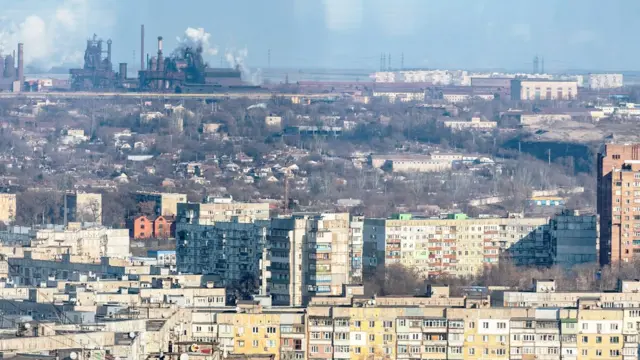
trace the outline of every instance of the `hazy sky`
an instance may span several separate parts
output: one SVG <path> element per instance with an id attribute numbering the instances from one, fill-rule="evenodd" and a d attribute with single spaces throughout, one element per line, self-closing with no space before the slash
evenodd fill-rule
<path id="1" fill-rule="evenodd" d="M 85 39 L 95 32 L 103 38 L 112 38 L 114 43 L 114 62 L 126 61 L 139 63 L 139 25 L 146 24 L 146 52 L 156 52 L 156 35 L 164 35 L 166 49 L 172 49 L 188 27 L 203 28 L 211 34 L 209 42 L 220 51 L 209 60 L 218 65 L 228 49 L 246 49 L 246 62 L 252 66 L 266 66 L 269 48 L 273 67 L 379 68 L 381 52 L 391 53 L 393 67 L 399 67 L 402 52 L 406 67 L 531 69 L 533 54 L 544 56 L 547 70 L 582 69 L 633 70 L 638 68 L 640 49 L 632 40 L 640 31 L 637 18 L 640 13 L 640 1 L 634 0 L 456 0 L 119 0 L 0 0 L 0 44 L 11 50 L 17 41 L 24 41 L 28 61 L 44 65 L 81 61 Z"/>

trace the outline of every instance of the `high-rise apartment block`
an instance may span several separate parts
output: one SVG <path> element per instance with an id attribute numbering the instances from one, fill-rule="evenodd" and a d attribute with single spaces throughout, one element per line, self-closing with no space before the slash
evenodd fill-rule
<path id="1" fill-rule="evenodd" d="M 265 246 L 269 223 L 269 203 L 239 203 L 231 202 L 222 204 L 218 203 L 184 203 L 178 204 L 178 215 L 176 223 L 176 246 L 177 270 L 184 273 L 210 274 L 219 275 L 222 285 L 230 285 L 239 281 L 259 278 L 262 261 L 266 258 Z"/>
<path id="2" fill-rule="evenodd" d="M 363 236 L 364 216 L 359 215 L 351 217 L 350 226 L 349 251 L 349 261 L 350 267 L 349 271 L 350 281 L 351 284 L 362 284 L 363 279 L 362 274 L 362 268 Z"/>
<path id="3" fill-rule="evenodd" d="M 363 255 L 365 272 L 372 272 L 379 266 L 388 266 L 394 264 L 400 264 L 417 270 L 424 275 L 433 276 L 444 274 L 463 276 L 474 275 L 481 271 L 485 265 L 497 264 L 502 257 L 507 256 L 517 265 L 548 265 L 550 261 L 550 237 L 547 218 L 524 218 L 520 216 L 512 216 L 505 218 L 482 218 L 472 219 L 463 214 L 449 214 L 447 218 L 425 219 L 414 218 L 409 214 L 397 214 L 389 219 L 364 219 L 364 242 Z"/>
<path id="4" fill-rule="evenodd" d="M 640 144 L 606 144 L 603 152 L 598 154 L 597 175 L 597 210 L 600 217 L 600 263 L 603 265 L 629 261 L 640 252 Z"/>
<path id="5" fill-rule="evenodd" d="M 328 213 L 330 214 L 294 215 L 289 217 L 272 219 L 270 233 L 267 240 L 270 264 L 269 268 L 268 291 L 272 297 L 273 305 L 284 305 L 299 306 L 307 303 L 312 296 L 333 295 L 338 295 L 342 293 L 343 285 L 349 282 L 349 263 L 350 217 L 348 213 Z"/>

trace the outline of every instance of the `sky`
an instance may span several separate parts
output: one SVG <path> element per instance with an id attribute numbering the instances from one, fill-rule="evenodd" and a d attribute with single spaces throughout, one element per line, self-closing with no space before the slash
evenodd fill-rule
<path id="1" fill-rule="evenodd" d="M 295 68 L 378 69 L 382 53 L 391 54 L 392 67 L 399 68 L 403 57 L 405 67 L 419 68 L 531 70 L 535 54 L 545 58 L 545 68 L 550 71 L 581 70 L 635 70 L 639 68 L 640 48 L 631 42 L 640 31 L 640 22 L 635 21 L 640 11 L 640 1 L 634 0 L 471 0 L 142 0 L 0 0 L 0 49 L 5 53 L 12 51 L 18 41 L 24 42 L 26 63 L 45 68 L 62 64 L 81 63 L 86 40 L 95 33 L 103 39 L 112 38 L 114 62 L 127 62 L 139 65 L 140 24 L 144 23 L 146 30 L 146 52 L 156 52 L 156 36 L 163 35 L 166 53 L 177 46 L 189 27 L 207 36 L 211 51 L 207 52 L 208 61 L 216 66 L 240 60 L 253 67 L 267 67 L 269 49 L 272 68 Z"/>

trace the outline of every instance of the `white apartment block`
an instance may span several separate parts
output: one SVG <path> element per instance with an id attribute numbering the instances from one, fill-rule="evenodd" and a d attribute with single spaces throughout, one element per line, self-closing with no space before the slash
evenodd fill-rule
<path id="1" fill-rule="evenodd" d="M 588 74 L 588 84 L 589 88 L 594 90 L 601 89 L 605 89 L 620 88 L 624 86 L 623 78 L 623 74 Z"/>
<path id="2" fill-rule="evenodd" d="M 463 276 L 476 274 L 482 270 L 485 265 L 497 264 L 502 256 L 508 255 L 517 265 L 547 265 L 550 260 L 548 218 L 524 218 L 520 217 L 471 219 L 462 214 L 453 214 L 445 219 L 414 219 L 408 214 L 398 214 L 390 219 L 364 219 L 364 236 L 363 259 L 365 272 L 372 271 L 378 266 L 387 266 L 393 264 L 399 264 L 416 269 L 425 275 L 432 276 L 446 274 Z"/>

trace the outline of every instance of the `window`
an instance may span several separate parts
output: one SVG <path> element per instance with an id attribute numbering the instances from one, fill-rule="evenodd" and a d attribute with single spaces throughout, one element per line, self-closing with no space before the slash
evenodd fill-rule
<path id="1" fill-rule="evenodd" d="M 375 341 L 375 334 L 369 334 L 369 341 Z"/>
<path id="2" fill-rule="evenodd" d="M 583 323 L 582 326 L 582 330 L 588 330 L 588 323 Z"/>
<path id="3" fill-rule="evenodd" d="M 244 341 L 242 340 L 238 340 L 237 342 L 237 346 L 240 347 L 244 347 Z"/>
<path id="4" fill-rule="evenodd" d="M 611 323 L 613 324 L 610 324 L 610 329 L 613 330 L 618 330 L 619 328 L 619 324 L 615 323 Z"/>
<path id="5" fill-rule="evenodd" d="M 602 350 L 598 349 L 596 349 L 596 356 L 602 356 Z"/>
<path id="6" fill-rule="evenodd" d="M 483 354 L 485 355 L 489 355 L 489 350 L 488 348 L 484 348 L 483 350 Z"/>
<path id="7" fill-rule="evenodd" d="M 259 343 L 258 340 L 253 340 L 252 343 L 252 347 L 255 348 L 259 347 Z"/>
<path id="8" fill-rule="evenodd" d="M 620 356 L 620 350 L 618 349 L 614 349 L 609 351 L 610 352 L 610 356 L 615 357 Z"/>
<path id="9" fill-rule="evenodd" d="M 617 336 L 612 336 L 610 339 L 610 343 L 614 344 L 618 344 L 619 342 L 619 337 Z"/>
<path id="10" fill-rule="evenodd" d="M 393 338 L 391 334 L 384 334 L 383 339 L 385 341 L 392 341 Z"/>
<path id="11" fill-rule="evenodd" d="M 354 324 L 355 327 L 360 328 L 361 326 L 361 321 L 355 321 Z"/>
<path id="12" fill-rule="evenodd" d="M 506 350 L 503 348 L 499 348 L 501 349 L 497 349 L 496 354 L 499 355 L 504 355 L 506 354 Z"/>
<path id="13" fill-rule="evenodd" d="M 355 347 L 354 349 L 354 353 L 359 354 L 361 353 L 361 348 L 359 347 Z"/>
<path id="14" fill-rule="evenodd" d="M 584 343 L 588 343 L 588 338 L 587 336 L 583 336 L 582 338 L 582 342 Z"/>
<path id="15" fill-rule="evenodd" d="M 475 323 L 474 322 L 470 322 L 469 324 L 469 328 L 473 329 L 474 327 L 475 329 Z"/>
<path id="16" fill-rule="evenodd" d="M 506 323 L 504 322 L 498 322 L 497 324 L 497 328 L 500 329 L 505 329 L 506 327 Z"/>
<path id="17" fill-rule="evenodd" d="M 375 327 L 375 321 L 369 321 L 369 327 Z"/>
<path id="18" fill-rule="evenodd" d="M 317 353 L 318 351 L 319 350 L 317 345 L 312 345 L 311 348 L 311 353 Z"/>
<path id="19" fill-rule="evenodd" d="M 267 327 L 267 333 L 271 334 L 275 334 L 276 332 L 276 327 Z"/>
<path id="20" fill-rule="evenodd" d="M 276 342 L 274 341 L 276 340 L 268 340 L 266 341 L 266 345 L 268 348 L 272 348 L 275 347 Z"/>
<path id="21" fill-rule="evenodd" d="M 358 341 L 362 340 L 362 334 L 357 333 L 356 335 L 355 333 L 355 340 L 359 340 Z"/>
<path id="22" fill-rule="evenodd" d="M 488 342 L 488 336 L 484 335 L 482 338 L 483 343 L 484 342 Z"/>
<path id="23" fill-rule="evenodd" d="M 387 328 L 391 328 L 392 326 L 392 322 L 390 321 L 384 321 L 383 323 L 383 327 Z"/>
<path id="24" fill-rule="evenodd" d="M 489 327 L 489 323 L 487 322 L 483 322 L 482 324 L 482 328 L 484 329 L 488 329 Z"/>
<path id="25" fill-rule="evenodd" d="M 588 350 L 586 349 L 582 349 L 582 356 L 587 356 L 588 354 Z"/>
<path id="26" fill-rule="evenodd" d="M 475 348 L 472 347 L 468 349 L 469 356 L 470 355 L 475 355 Z"/>
<path id="27" fill-rule="evenodd" d="M 598 344 L 602 343 L 602 338 L 601 336 L 597 336 L 596 339 L 596 343 Z"/>
<path id="28" fill-rule="evenodd" d="M 259 328 L 257 327 L 252 327 L 252 332 L 253 334 L 257 334 L 259 332 Z"/>

